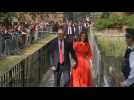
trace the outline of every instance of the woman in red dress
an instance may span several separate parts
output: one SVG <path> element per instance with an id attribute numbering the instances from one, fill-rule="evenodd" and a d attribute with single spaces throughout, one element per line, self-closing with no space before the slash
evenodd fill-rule
<path id="1" fill-rule="evenodd" d="M 91 62 L 92 60 L 92 56 L 91 47 L 88 41 L 88 37 L 87 34 L 82 32 L 80 35 L 80 41 L 76 41 L 73 45 L 73 47 L 75 51 L 77 58 L 77 62 L 78 62 L 77 64 L 73 66 L 73 68 L 71 72 L 71 77 L 69 85 L 71 87 L 91 87 L 93 86 L 92 81 L 92 76 L 91 72 L 92 74 L 91 70 L 92 66 Z"/>

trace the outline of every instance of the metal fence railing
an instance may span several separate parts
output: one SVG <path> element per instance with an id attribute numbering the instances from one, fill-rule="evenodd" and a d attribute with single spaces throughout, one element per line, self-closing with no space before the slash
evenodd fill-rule
<path id="1" fill-rule="evenodd" d="M 54 56 L 54 54 L 55 46 L 52 45 L 54 40 L 54 39 L 48 43 L 43 47 L 38 50 L 31 55 L 25 58 L 18 63 L 10 67 L 11 69 L 4 73 L 0 74 L 0 87 L 25 87 L 38 86 L 42 77 L 43 74 L 47 71 L 51 64 L 50 65 L 50 61 L 51 59 L 49 58 Z M 50 52 L 51 50 L 51 54 Z"/>
<path id="2" fill-rule="evenodd" d="M 55 33 L 57 32 L 53 32 L 52 29 L 53 28 L 49 28 L 46 32 L 46 30 L 40 29 L 37 31 L 31 32 L 33 31 L 29 31 L 29 33 L 23 34 L 23 32 L 20 32 L 22 33 L 16 31 L 16 32 L 6 34 L 0 33 L 0 58 L 4 57 L 11 54 L 15 54 L 19 52 L 20 52 L 20 50 L 28 46 L 33 43 L 34 43 L 38 40 L 44 38 L 46 33 Z"/>
<path id="3" fill-rule="evenodd" d="M 116 87 L 120 86 L 120 82 L 124 80 L 122 80 L 123 78 L 121 70 L 123 58 L 123 56 L 125 52 L 126 47 L 125 42 L 125 37 L 122 35 L 113 35 L 109 36 L 96 36 L 101 39 L 97 41 L 100 42 L 100 40 L 104 40 L 102 41 L 106 43 L 102 44 L 104 43 L 98 43 L 98 44 L 103 46 L 100 47 L 102 52 L 101 55 L 102 55 L 102 59 L 101 61 L 103 66 L 104 78 L 103 76 L 104 80 L 104 86 L 109 87 Z"/>
<path id="4" fill-rule="evenodd" d="M 92 49 L 93 55 L 93 72 L 94 82 L 97 87 L 100 86 L 98 87 L 102 86 L 103 82 L 103 78 L 102 80 L 103 76 L 103 66 L 101 64 L 101 53 L 99 49 L 98 45 L 95 38 L 93 34 L 93 32 L 94 31 L 90 30 L 89 38 Z"/>
<path id="5" fill-rule="evenodd" d="M 108 55 L 105 55 L 103 51 L 103 54 L 102 51 L 98 42 L 94 34 L 94 30 L 92 29 L 89 35 L 89 39 L 92 47 L 93 55 L 93 66 L 94 80 L 97 87 L 116 87 L 120 86 L 120 83 L 122 79 L 121 69 L 122 63 L 122 58 L 124 57 L 120 56 L 117 56 L 117 57 L 113 55 L 114 56 L 110 55 L 112 56 Z M 110 36 L 110 39 L 112 38 L 113 42 L 111 43 L 113 44 L 108 46 L 110 48 L 108 52 L 111 52 L 108 54 L 115 54 L 112 52 L 116 50 L 112 50 L 116 48 L 118 52 L 121 48 L 120 49 L 118 45 L 117 47 L 117 44 L 121 44 L 120 38 L 123 39 L 124 39 L 124 36 Z M 114 38 L 118 37 L 116 38 L 118 38 L 118 43 L 113 43 L 114 42 Z M 109 36 L 105 36 L 105 38 L 108 38 Z M 124 52 L 122 51 L 124 50 L 120 51 L 120 52 Z M 112 45 L 114 44 L 116 44 L 116 45 Z M 103 38 L 102 40 L 104 40 Z"/>

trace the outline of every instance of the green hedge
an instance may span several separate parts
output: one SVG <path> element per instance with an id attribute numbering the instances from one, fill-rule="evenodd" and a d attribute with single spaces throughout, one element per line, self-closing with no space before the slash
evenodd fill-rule
<path id="1" fill-rule="evenodd" d="M 98 30 L 102 30 L 106 28 L 121 27 L 124 25 L 128 25 L 130 27 L 134 27 L 134 15 L 128 16 L 114 16 L 112 15 L 106 18 L 97 19 L 96 22 L 96 29 Z"/>
<path id="2" fill-rule="evenodd" d="M 101 51 L 101 54 L 105 56 L 110 56 L 119 57 L 123 57 L 123 56 L 125 52 L 126 47 L 125 38 L 123 37 L 116 37 L 102 36 L 96 36 L 96 39 Z"/>
<path id="3" fill-rule="evenodd" d="M 134 15 L 130 16 L 129 15 L 126 19 L 126 22 L 129 27 L 134 27 Z"/>

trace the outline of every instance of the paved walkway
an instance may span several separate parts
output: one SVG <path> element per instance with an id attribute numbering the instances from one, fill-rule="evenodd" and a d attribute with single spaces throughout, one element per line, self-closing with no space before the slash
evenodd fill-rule
<path id="1" fill-rule="evenodd" d="M 43 76 L 41 81 L 39 87 L 56 87 L 55 83 L 55 79 L 53 67 L 51 67 Z M 61 75 L 61 80 L 60 84 L 61 82 L 61 87 L 63 87 L 62 84 L 63 86 L 62 82 L 63 84 L 62 77 Z M 75 61 L 71 60 L 71 66 L 73 66 L 74 62 Z M 72 59 L 71 56 L 70 54 L 70 59 Z M 95 78 L 94 76 L 93 78 Z M 95 86 L 96 88 L 96 85 Z"/>
<path id="2" fill-rule="evenodd" d="M 39 87 L 55 87 L 55 83 L 54 72 L 51 67 L 45 74 L 44 74 Z"/>
<path id="3" fill-rule="evenodd" d="M 41 81 L 39 87 L 56 87 L 55 82 L 54 69 L 54 67 L 51 67 L 43 76 Z M 63 86 L 62 75 L 61 78 L 61 83 L 60 81 L 61 84 L 61 88 Z M 71 60 L 71 65 L 73 65 L 73 60 Z M 70 59 L 72 59 L 71 56 L 70 54 Z"/>

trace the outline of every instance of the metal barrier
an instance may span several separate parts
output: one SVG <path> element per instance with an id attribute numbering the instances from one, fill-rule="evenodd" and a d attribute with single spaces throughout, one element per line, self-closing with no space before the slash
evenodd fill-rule
<path id="1" fill-rule="evenodd" d="M 93 34 L 93 30 L 90 30 L 89 38 L 89 42 L 90 41 L 93 53 L 93 72 L 94 76 L 93 74 L 94 78 L 94 81 L 96 86 L 99 87 L 103 85 L 103 67 L 101 61 L 102 57 L 101 59 L 102 55 L 101 57 L 101 52 L 100 51 L 97 43 L 95 38 Z"/>
<path id="2" fill-rule="evenodd" d="M 97 42 L 97 40 L 94 34 L 94 30 L 93 29 L 89 30 L 91 31 L 89 35 L 89 39 L 92 47 L 93 55 L 93 70 L 95 83 L 97 87 L 115 87 L 120 86 L 120 83 L 122 79 L 121 70 L 122 61 L 122 57 L 119 56 L 119 57 L 110 56 L 102 54 L 102 53 L 99 46 Z M 124 38 L 123 36 L 114 36 L 112 37 L 117 37 Z M 112 47 L 111 45 L 110 47 Z M 119 40 L 118 41 L 119 43 Z M 112 53 L 112 50 L 111 51 Z"/>
<path id="3" fill-rule="evenodd" d="M 44 74 L 46 70 L 47 71 L 51 64 L 50 63 L 50 58 L 48 57 L 52 57 L 54 56 L 53 53 L 54 55 L 55 46 L 53 46 L 54 40 L 51 41 L 43 47 L 39 49 L 39 50 L 35 52 L 31 55 L 22 60 L 17 64 L 14 66 L 8 71 L 7 72 L 0 75 L 0 87 L 29 87 L 38 86 L 38 84 L 39 84 L 43 74 Z M 51 50 L 51 54 L 50 52 Z"/>
<path id="4" fill-rule="evenodd" d="M 50 33 L 47 31 L 39 31 L 35 33 L 37 35 L 32 36 L 31 34 L 33 33 L 28 33 L 25 38 L 26 39 L 22 39 L 22 35 L 17 35 L 14 33 L 12 34 L 12 38 L 10 39 L 6 39 L 6 40 L 2 37 L 0 37 L 0 57 L 5 56 L 12 54 L 17 54 L 15 53 L 19 51 L 19 50 L 24 48 L 35 42 L 40 39 L 44 38 L 46 33 Z M 57 33 L 55 32 L 49 32 L 52 33 Z"/>
<path id="5" fill-rule="evenodd" d="M 106 35 L 102 36 L 96 36 L 102 40 L 106 40 L 104 39 L 108 40 L 107 43 L 109 46 L 108 50 L 106 47 L 105 49 L 107 50 L 105 50 L 102 48 L 101 48 L 103 52 L 101 55 L 102 55 L 102 57 L 101 61 L 103 66 L 104 86 L 107 87 L 118 87 L 120 86 L 120 82 L 124 81 L 123 80 L 123 76 L 121 70 L 123 58 L 123 53 L 124 55 L 126 47 L 125 44 L 125 38 L 123 34 L 121 35 L 116 35 L 106 36 L 108 35 L 104 36 Z M 122 44 L 124 45 L 121 45 Z"/>

